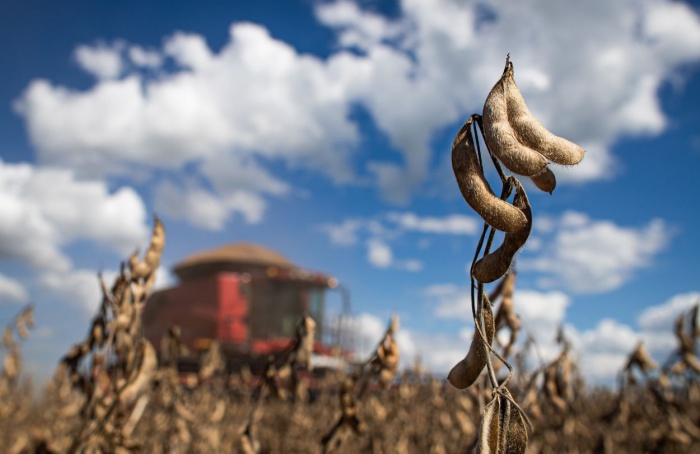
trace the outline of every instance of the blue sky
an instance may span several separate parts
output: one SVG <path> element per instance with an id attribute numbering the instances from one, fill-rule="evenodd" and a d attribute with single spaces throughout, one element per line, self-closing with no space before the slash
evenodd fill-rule
<path id="1" fill-rule="evenodd" d="M 68 346 L 81 338 L 99 299 L 96 270 L 112 272 L 135 247 L 145 247 L 154 210 L 165 220 L 168 236 L 159 286 L 171 285 L 170 267 L 192 252 L 230 242 L 255 241 L 277 250 L 299 265 L 333 274 L 350 289 L 360 337 L 378 338 L 393 312 L 402 316 L 400 340 L 407 364 L 417 354 L 434 371 L 443 373 L 466 352 L 472 332 L 467 297 L 468 267 L 482 226 L 460 196 L 450 166 L 450 146 L 455 133 L 471 113 L 480 113 L 487 93 L 500 76 L 507 52 L 515 64 L 515 77 L 531 110 L 549 129 L 587 148 L 585 160 L 573 168 L 554 167 L 559 184 L 551 197 L 527 185 L 536 223 L 531 237 L 518 259 L 516 309 L 535 331 L 546 356 L 556 353 L 555 328 L 565 322 L 586 376 L 593 382 L 609 381 L 639 339 L 661 360 L 674 347 L 670 321 L 700 298 L 696 170 L 700 164 L 700 18 L 698 4 L 658 0 L 567 2 L 346 1 L 310 2 L 13 2 L 0 6 L 0 208 L 0 322 L 9 321 L 25 302 L 34 302 L 39 329 L 24 346 L 29 370 L 45 376 Z"/>

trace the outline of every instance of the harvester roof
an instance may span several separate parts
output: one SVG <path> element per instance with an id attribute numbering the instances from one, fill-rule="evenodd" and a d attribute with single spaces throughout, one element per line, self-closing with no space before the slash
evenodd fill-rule
<path id="1" fill-rule="evenodd" d="M 275 251 L 257 244 L 241 242 L 229 244 L 192 254 L 176 264 L 173 270 L 181 281 L 224 272 L 250 273 L 254 275 L 262 272 L 273 278 L 271 271 L 277 276 L 303 280 L 324 281 L 329 278 L 325 274 L 307 271 L 290 262 L 287 258 Z"/>

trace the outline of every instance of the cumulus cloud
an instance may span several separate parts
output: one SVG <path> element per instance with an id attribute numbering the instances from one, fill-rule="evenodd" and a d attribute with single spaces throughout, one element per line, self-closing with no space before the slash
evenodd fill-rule
<path id="1" fill-rule="evenodd" d="M 54 298 L 78 308 L 84 316 L 89 317 L 95 314 L 102 300 L 102 292 L 97 272 L 93 270 L 81 269 L 72 269 L 64 271 L 49 271 L 41 273 L 37 278 L 36 283 L 40 291 Z M 163 265 L 156 270 L 156 277 L 154 285 L 154 290 L 160 290 L 173 284 L 174 280 Z M 100 270 L 103 281 L 110 287 L 118 276 L 117 271 L 113 269 Z"/>
<path id="2" fill-rule="evenodd" d="M 81 45 L 76 48 L 74 53 L 74 57 L 82 69 L 90 73 L 99 79 L 115 79 L 119 77 L 124 69 L 123 60 L 121 54 L 123 44 L 119 43 L 115 43 L 111 45 L 107 45 L 103 43 L 99 43 L 93 46 Z"/>
<path id="3" fill-rule="evenodd" d="M 247 223 L 254 224 L 259 223 L 262 219 L 266 203 L 256 192 L 240 191 L 235 191 L 224 198 L 212 192 L 192 184 L 181 187 L 169 181 L 163 181 L 155 188 L 154 203 L 158 211 L 173 219 L 182 219 L 199 228 L 216 231 L 222 230 L 232 213 L 239 213 Z"/>
<path id="4" fill-rule="evenodd" d="M 215 51 L 201 35 L 178 32 L 166 38 L 160 50 L 122 42 L 78 46 L 74 56 L 84 70 L 98 77 L 95 86 L 80 91 L 39 79 L 31 82 L 16 104 L 42 162 L 73 167 L 86 174 L 111 173 L 130 175 L 134 168 L 181 170 L 194 163 L 211 163 L 230 156 L 238 163 L 252 156 L 284 161 L 291 168 L 309 168 L 341 184 L 371 177 L 386 200 L 406 203 L 434 170 L 431 141 L 438 132 L 479 111 L 486 94 L 500 74 L 505 53 L 513 55 L 518 83 L 533 112 L 553 131 L 587 147 L 587 158 L 573 171 L 562 168 L 558 181 L 587 181 L 615 176 L 616 159 L 609 150 L 621 136 L 659 134 L 668 123 L 656 92 L 663 82 L 677 76 L 683 65 L 700 59 L 700 19 L 689 5 L 667 0 L 645 0 L 613 3 L 598 0 L 557 8 L 515 1 L 478 3 L 441 0 L 429 5 L 413 0 L 401 1 L 399 16 L 389 18 L 343 0 L 315 4 L 316 19 L 336 33 L 338 46 L 324 58 L 298 52 L 291 45 L 272 37 L 264 27 L 249 23 L 232 23 L 228 42 Z M 399 154 L 399 160 L 372 159 L 363 170 L 352 166 L 352 153 L 359 143 L 358 124 L 348 114 L 355 105 L 365 108 Z M 246 190 L 258 193 L 262 201 L 281 192 L 261 190 L 248 178 Z M 143 69 L 159 70 L 159 78 L 147 77 Z M 205 181 L 215 177 L 198 168 Z M 219 191 L 212 196 L 223 199 L 231 195 Z"/>
<path id="5" fill-rule="evenodd" d="M 395 260 L 391 243 L 405 234 L 432 235 L 475 235 L 479 227 L 480 222 L 473 217 L 456 214 L 450 214 L 442 217 L 436 216 L 421 216 L 410 211 L 400 212 L 395 211 L 378 215 L 372 218 L 348 218 L 337 224 L 325 223 L 318 226 L 318 230 L 327 235 L 331 243 L 340 246 L 350 246 L 358 243 L 362 237 L 366 238 L 364 244 L 367 249 L 367 259 L 369 263 L 378 268 L 390 268 L 416 272 L 423 270 L 423 262 L 416 259 Z M 418 248 L 425 249 L 428 245 L 425 238 L 420 238 L 417 243 Z"/>
<path id="6" fill-rule="evenodd" d="M 11 164 L 0 161 L 0 204 L 3 208 L 3 215 L 0 219 L 0 258 L 22 263 L 32 268 L 37 275 L 25 283 L 26 287 L 11 277 L 0 276 L 0 298 L 7 298 L 22 302 L 36 291 L 44 292 L 46 298 L 68 302 L 89 311 L 93 311 L 101 299 L 95 271 L 76 270 L 65 248 L 77 241 L 85 241 L 99 247 L 106 247 L 123 257 L 147 243 L 149 229 L 144 203 L 132 188 L 124 187 L 111 192 L 105 182 L 80 180 L 69 170 L 47 167 L 43 168 L 24 163 Z"/>
<path id="7" fill-rule="evenodd" d="M 624 366 L 627 359 L 641 337 L 641 333 L 635 331 L 630 327 L 611 319 L 602 319 L 593 329 L 579 331 L 571 325 L 567 325 L 566 334 L 578 359 L 578 365 L 585 378 L 589 383 L 598 384 L 613 384 L 615 377 Z"/>
<path id="8" fill-rule="evenodd" d="M 72 263 L 61 248 L 75 240 L 86 240 L 111 247 L 114 251 L 124 255 L 130 252 L 148 237 L 145 208 L 141 199 L 132 188 L 125 187 L 111 193 L 104 182 L 78 180 L 72 171 L 53 168 L 37 168 L 27 164 L 11 164 L 0 162 L 0 203 L 3 207 L 3 215 L 0 221 L 0 257 L 15 259 L 36 268 L 46 270 L 68 270 Z"/>
<path id="9" fill-rule="evenodd" d="M 557 291 L 541 292 L 525 289 L 518 290 L 514 302 L 516 311 L 527 323 L 533 331 L 551 336 L 553 341 L 557 327 L 565 320 L 566 309 L 571 303 L 570 298 L 564 293 Z M 434 317 L 448 319 L 457 319 L 472 322 L 471 296 L 468 287 L 460 286 L 450 283 L 429 285 L 421 292 L 424 298 L 430 302 L 430 306 L 434 308 Z"/>
<path id="10" fill-rule="evenodd" d="M 263 27 L 248 23 L 231 25 L 229 42 L 218 52 L 212 51 L 202 36 L 177 32 L 167 39 L 161 52 L 147 51 L 137 45 L 130 46 L 128 53 L 132 66 L 109 70 L 103 61 L 108 55 L 121 63 L 120 48 L 82 46 L 77 51 L 84 69 L 101 77 L 94 86 L 82 92 L 37 79 L 31 82 L 15 106 L 26 122 L 30 138 L 42 163 L 72 167 L 81 175 L 115 174 L 135 178 L 156 169 L 182 171 L 195 165 L 196 176 L 215 186 L 218 190 L 210 195 L 225 212 L 221 218 L 238 209 L 247 210 L 247 220 L 251 220 L 250 196 L 232 193 L 231 184 L 256 196 L 256 204 L 265 203 L 264 195 L 282 195 L 288 192 L 287 184 L 276 179 L 252 160 L 252 156 L 284 160 L 293 168 L 312 168 L 338 183 L 353 179 L 349 147 L 357 142 L 356 125 L 347 118 L 349 110 L 346 88 L 333 77 L 327 63 L 313 56 L 300 54 L 284 42 L 273 39 Z M 154 68 L 162 65 L 163 57 L 174 63 L 176 70 L 157 78 L 146 77 L 138 68 Z"/>
<path id="11" fill-rule="evenodd" d="M 353 47 L 363 50 L 367 50 L 378 44 L 398 38 L 405 32 L 403 24 L 391 21 L 378 14 L 361 10 L 357 3 L 347 0 L 343 0 L 332 3 L 319 4 L 316 9 L 316 14 L 321 23 L 334 28 L 338 31 L 338 43 L 344 47 Z"/>
<path id="12" fill-rule="evenodd" d="M 637 319 L 639 324 L 643 329 L 651 331 L 657 331 L 661 330 L 666 331 L 673 329 L 675 319 L 682 313 L 689 310 L 695 305 L 700 303 L 700 292 L 690 292 L 676 295 L 662 304 L 650 307 L 641 312 Z"/>
<path id="13" fill-rule="evenodd" d="M 423 268 L 423 264 L 421 260 L 413 259 L 397 260 L 394 256 L 391 246 L 383 240 L 375 237 L 367 240 L 366 247 L 367 261 L 373 266 L 377 268 L 384 269 L 390 268 L 412 272 L 420 272 Z"/>
<path id="14" fill-rule="evenodd" d="M 362 313 L 345 320 L 346 325 L 352 334 L 350 337 L 353 341 L 353 348 L 356 355 L 361 358 L 369 356 L 371 354 L 386 330 L 388 326 L 389 321 L 384 321 L 375 315 L 367 313 Z"/>
<path id="15" fill-rule="evenodd" d="M 657 360 L 661 361 L 665 360 L 671 350 L 677 347 L 677 339 L 673 332 L 675 320 L 678 316 L 687 314 L 693 306 L 700 303 L 700 292 L 695 291 L 686 293 L 674 295 L 666 301 L 658 305 L 651 306 L 642 311 L 637 318 L 637 322 L 643 333 L 643 339 L 649 351 Z"/>
<path id="16" fill-rule="evenodd" d="M 363 50 L 362 56 L 344 63 L 355 71 L 355 91 L 367 106 L 381 128 L 403 155 L 404 165 L 376 161 L 371 168 L 388 198 L 401 201 L 424 176 L 420 166 L 425 164 L 430 153 L 426 146 L 431 132 L 479 110 L 486 94 L 500 73 L 505 54 L 510 52 L 516 64 L 516 78 L 532 111 L 554 132 L 585 145 L 589 152 L 579 170 L 562 172 L 558 181 L 610 178 L 614 175 L 615 158 L 609 148 L 621 136 L 629 134 L 657 134 L 667 124 L 657 93 L 661 83 L 676 74 L 681 65 L 699 59 L 700 19 L 689 5 L 673 1 L 607 2 L 601 0 L 556 8 L 530 2 L 515 1 L 471 3 L 443 0 L 429 4 L 413 0 L 401 1 L 402 15 L 392 20 L 361 10 L 344 0 L 316 5 L 318 20 L 338 31 L 338 45 Z M 603 112 L 607 121 L 599 121 Z"/>
<path id="17" fill-rule="evenodd" d="M 358 232 L 365 226 L 365 221 L 361 219 L 347 219 L 338 224 L 325 223 L 319 226 L 319 230 L 327 235 L 331 243 L 342 246 L 350 246 L 355 244 L 359 241 Z"/>
<path id="18" fill-rule="evenodd" d="M 92 174 L 127 174 L 134 167 L 181 169 L 187 164 L 203 161 L 202 174 L 216 183 L 221 160 L 228 159 L 229 170 L 237 176 L 245 176 L 238 164 L 248 163 L 246 170 L 255 171 L 242 181 L 246 190 L 260 190 L 256 175 L 265 177 L 266 193 L 277 194 L 284 191 L 284 184 L 273 180 L 261 168 L 250 165 L 251 155 L 285 159 L 292 167 L 314 168 L 337 181 L 347 181 L 351 176 L 347 146 L 357 141 L 356 126 L 347 119 L 348 106 L 344 88 L 331 78 L 326 63 L 315 57 L 300 54 L 287 44 L 272 38 L 262 26 L 247 24 L 233 24 L 230 30 L 230 41 L 217 53 L 211 50 L 201 35 L 177 33 L 166 40 L 162 52 L 180 68 L 166 77 L 146 78 L 138 71 L 129 71 L 119 80 L 101 80 L 89 90 L 78 91 L 55 85 L 45 80 L 33 80 L 16 104 L 17 110 L 26 120 L 30 137 L 43 163 L 64 165 Z M 155 54 L 132 45 L 129 54 L 135 65 L 152 66 L 159 64 Z"/>
<path id="19" fill-rule="evenodd" d="M 388 220 L 396 223 L 397 227 L 402 230 L 426 233 L 461 235 L 474 235 L 481 229 L 481 223 L 474 217 L 455 214 L 448 215 L 442 218 L 438 217 L 430 216 L 421 217 L 413 212 L 392 212 L 387 215 Z"/>
<path id="20" fill-rule="evenodd" d="M 379 237 L 387 239 L 392 239 L 407 233 L 414 233 L 432 235 L 475 235 L 480 230 L 481 222 L 474 217 L 457 214 L 449 214 L 441 217 L 437 216 L 422 216 L 413 212 L 407 211 L 401 212 L 393 211 L 378 215 L 373 218 L 348 218 L 337 224 L 326 223 L 319 226 L 319 230 L 327 235 L 332 243 L 343 246 L 349 246 L 357 243 L 362 236 Z"/>
<path id="21" fill-rule="evenodd" d="M 612 384 L 615 377 L 625 364 L 629 355 L 640 340 L 657 363 L 662 364 L 678 347 L 678 341 L 673 332 L 674 320 L 681 315 L 687 315 L 692 307 L 700 301 L 700 291 L 674 295 L 664 302 L 647 308 L 638 316 L 636 329 L 612 319 L 603 319 L 591 330 L 577 330 L 573 325 L 567 325 L 567 333 L 579 358 L 581 370 L 591 382 L 598 383 Z"/>
<path id="22" fill-rule="evenodd" d="M 639 317 L 637 327 L 609 318 L 600 319 L 592 328 L 580 329 L 566 322 L 566 310 L 571 303 L 570 297 L 558 291 L 545 292 L 523 289 L 514 294 L 514 304 L 516 312 L 530 332 L 534 334 L 538 351 L 531 351 L 528 360 L 531 367 L 539 367 L 540 358 L 546 362 L 554 360 L 563 348 L 556 340 L 558 329 L 563 326 L 565 336 L 579 365 L 579 369 L 587 383 L 594 385 L 614 385 L 616 377 L 638 342 L 642 341 L 657 362 L 662 363 L 678 346 L 672 331 L 673 320 L 681 314 L 686 314 L 700 299 L 700 292 L 691 292 L 673 296 L 664 302 L 647 308 Z M 447 283 L 428 286 L 422 293 L 431 306 L 435 307 L 434 314 L 437 318 L 459 318 L 470 322 L 456 333 L 443 332 L 431 333 L 402 328 L 398 336 L 401 350 L 401 368 L 410 367 L 414 358 L 418 356 L 431 373 L 445 375 L 455 363 L 464 357 L 472 340 L 473 330 L 466 288 Z M 352 326 L 356 337 L 356 351 L 362 356 L 369 354 L 386 328 L 385 323 L 374 314 L 364 313 L 354 318 Z M 522 346 L 527 334 L 522 332 L 517 345 Z M 651 322 L 652 318 L 663 314 L 661 323 Z"/>
<path id="23" fill-rule="evenodd" d="M 435 307 L 434 315 L 439 318 L 459 318 L 465 320 L 472 320 L 471 302 L 470 295 L 467 288 L 453 284 L 434 284 L 429 286 L 422 291 L 423 296 L 432 301 L 431 306 Z"/>
<path id="24" fill-rule="evenodd" d="M 527 289 L 517 290 L 514 296 L 514 308 L 523 323 L 523 329 L 528 332 L 521 332 L 518 345 L 522 346 L 529 332 L 533 334 L 537 343 L 536 351 L 531 351 L 529 357 L 530 364 L 534 367 L 539 364 L 540 359 L 546 362 L 554 360 L 563 347 L 556 342 L 557 331 L 565 325 L 565 336 L 572 343 L 573 352 L 579 359 L 581 370 L 589 381 L 597 384 L 606 383 L 610 384 L 624 363 L 627 356 L 638 340 L 644 338 L 644 334 L 611 319 L 601 320 L 594 328 L 580 331 L 570 325 L 566 324 L 566 310 L 572 302 L 568 296 L 559 291 L 541 292 Z M 467 288 L 451 284 L 437 284 L 424 289 L 423 295 L 434 308 L 434 314 L 437 318 L 460 319 L 469 323 L 458 333 L 461 344 L 470 345 L 473 333 L 470 297 Z M 461 356 L 454 354 L 453 349 L 447 349 L 446 355 L 461 360 Z M 499 303 L 494 301 L 496 311 Z M 460 355 L 467 354 L 465 348 Z"/>
<path id="25" fill-rule="evenodd" d="M 393 256 L 391 248 L 386 243 L 381 240 L 374 238 L 367 241 L 367 259 L 369 263 L 378 268 L 387 268 L 393 263 Z"/>
<path id="26" fill-rule="evenodd" d="M 662 219 L 653 219 L 644 227 L 623 227 L 606 220 L 593 220 L 583 213 L 567 211 L 558 219 L 544 219 L 536 223 L 535 230 L 543 233 L 548 229 L 554 229 L 550 236 L 543 239 L 541 248 L 536 258 L 523 258 L 518 261 L 521 269 L 542 272 L 546 276 L 538 282 L 545 287 L 557 287 L 580 293 L 604 292 L 618 288 L 633 279 L 635 272 L 651 265 L 654 258 L 668 245 L 672 230 Z"/>
<path id="27" fill-rule="evenodd" d="M 133 45 L 129 47 L 128 54 L 129 59 L 135 66 L 154 69 L 161 66 L 164 58 L 158 51 L 145 49 L 138 45 Z"/>
<path id="28" fill-rule="evenodd" d="M 102 296 L 99 282 L 95 271 L 82 270 L 54 271 L 42 273 L 38 279 L 38 285 L 43 291 L 51 294 L 60 300 L 80 309 L 86 317 L 94 314 L 98 308 L 102 300 Z M 114 280 L 108 277 L 117 275 L 113 272 L 105 273 L 105 281 L 108 285 Z"/>

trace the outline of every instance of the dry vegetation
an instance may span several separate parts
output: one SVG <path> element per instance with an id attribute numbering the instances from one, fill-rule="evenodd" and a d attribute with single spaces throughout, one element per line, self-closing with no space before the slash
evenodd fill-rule
<path id="1" fill-rule="evenodd" d="M 13 333 L 26 337 L 32 320 L 30 308 L 9 325 L 4 338 L 5 360 L 0 386 L 0 451 L 8 453 L 95 452 L 202 453 L 363 452 L 470 453 L 478 444 L 481 413 L 485 413 L 487 422 L 507 412 L 500 408 L 489 414 L 489 406 L 508 405 L 509 399 L 493 400 L 488 376 L 482 374 L 469 389 L 459 390 L 439 378 L 408 372 L 392 379 L 398 353 L 393 334 L 397 328 L 395 319 L 370 359 L 353 374 L 330 373 L 307 392 L 308 376 L 301 373 L 307 366 L 304 337 L 309 335 L 309 322 L 301 320 L 299 334 L 279 363 L 271 362 L 258 381 L 248 373 L 226 375 L 216 343 L 204 357 L 197 380 L 179 381 L 173 358 L 180 350 L 177 330 L 172 330 L 162 343 L 160 365 L 143 381 L 122 378 L 143 374 L 144 366 L 134 362 L 126 374 L 119 366 L 122 360 L 114 358 L 114 367 L 97 369 L 82 364 L 74 370 L 66 367 L 72 354 L 65 357 L 52 380 L 40 394 L 19 379 L 20 347 Z M 519 371 L 509 382 L 508 391 L 522 405 L 533 424 L 527 453 L 648 452 L 688 453 L 700 440 L 700 372 L 692 367 L 699 360 L 687 341 L 700 337 L 694 312 L 678 318 L 679 348 L 662 368 L 652 362 L 641 344 L 631 353 L 628 363 L 620 373 L 620 390 L 586 388 L 570 358 L 567 340 L 560 335 L 561 354 L 550 363 L 526 372 L 525 357 L 536 342 L 532 338 L 515 348 L 511 342 L 499 347 L 499 354 L 507 359 L 509 350 Z M 512 310 L 514 276 L 510 273 L 499 289 L 501 301 L 495 316 L 497 329 L 510 329 L 512 342 L 521 329 Z M 141 383 L 139 392 L 123 397 L 132 383 Z M 518 452 L 519 447 L 509 444 L 502 452 Z M 493 365 L 504 374 L 507 369 Z"/>
<path id="2" fill-rule="evenodd" d="M 530 115 L 513 79 L 513 65 L 507 61 L 504 74 L 487 98 L 483 116 L 473 115 L 458 133 L 453 146 L 453 163 L 459 187 L 467 203 L 486 221 L 472 267 L 472 307 L 476 333 L 466 357 L 455 366 L 446 380 L 415 371 L 397 376 L 399 350 L 395 338 L 399 319 L 393 318 L 372 355 L 353 371 L 330 371 L 322 378 L 312 378 L 311 350 L 316 324 L 308 315 L 302 318 L 288 349 L 270 360 L 258 378 L 246 370 L 228 375 L 225 359 L 215 341 L 203 357 L 198 375 L 183 381 L 177 370 L 177 358 L 184 352 L 178 327 L 173 327 L 157 348 L 144 338 L 141 318 L 165 244 L 165 229 L 156 217 L 150 246 L 141 260 L 137 251 L 125 262 L 111 287 L 102 281 L 103 299 L 84 340 L 71 348 L 61 360 L 51 381 L 39 392 L 21 379 L 21 340 L 29 336 L 35 320 L 30 306 L 8 324 L 3 339 L 3 366 L 0 378 L 0 452 L 7 453 L 273 453 L 291 452 L 454 453 L 499 453 L 688 452 L 700 442 L 700 367 L 696 347 L 699 335 L 697 304 L 691 313 L 679 315 L 675 329 L 678 347 L 662 367 L 653 362 L 640 343 L 630 355 L 617 390 L 586 388 L 573 360 L 568 342 L 561 330 L 556 336 L 562 352 L 552 361 L 533 367 L 528 360 L 537 346 L 532 332 L 521 343 L 523 327 L 515 309 L 517 297 L 512 260 L 529 236 L 532 220 L 529 200 L 519 179 L 505 174 L 500 164 L 516 174 L 530 177 L 540 189 L 552 193 L 556 182 L 547 162 L 572 165 L 583 159 L 583 149 L 548 132 Z M 500 198 L 493 193 L 484 177 L 479 142 L 473 139 L 480 130 L 503 184 Z M 502 245 L 491 252 L 496 229 L 505 232 Z M 497 281 L 489 296 L 483 284 Z M 506 201 L 515 190 L 512 204 Z"/>

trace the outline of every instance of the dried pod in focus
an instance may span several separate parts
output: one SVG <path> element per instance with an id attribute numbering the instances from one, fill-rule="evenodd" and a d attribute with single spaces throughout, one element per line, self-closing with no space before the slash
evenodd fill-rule
<path id="1" fill-rule="evenodd" d="M 476 380 L 486 365 L 489 352 L 489 348 L 484 342 L 478 331 L 475 331 L 469 350 L 465 358 L 456 364 L 449 373 L 447 379 L 453 386 L 459 389 L 464 389 L 472 385 Z M 486 295 L 483 293 L 483 316 L 485 328 L 485 334 L 489 347 L 493 341 L 495 330 L 494 320 L 491 305 Z"/>
<path id="2" fill-rule="evenodd" d="M 515 232 L 521 230 L 527 222 L 525 215 L 517 208 L 496 196 L 492 191 L 482 172 L 481 168 L 478 162 L 473 140 L 470 129 L 472 122 L 471 117 L 462 127 L 455 137 L 452 148 L 452 160 L 453 170 L 460 190 L 465 200 L 473 210 L 483 218 L 485 222 L 498 230 L 509 232 Z"/>
<path id="3" fill-rule="evenodd" d="M 516 193 L 514 197 L 513 205 L 524 213 L 527 219 L 527 223 L 520 231 L 513 233 L 506 233 L 503 243 L 498 249 L 483 257 L 475 263 L 472 269 L 472 274 L 476 280 L 482 283 L 489 283 L 495 281 L 507 272 L 515 255 L 523 246 L 529 237 L 532 226 L 532 214 L 529 201 L 522 185 L 515 179 Z"/>
<path id="4" fill-rule="evenodd" d="M 508 121 L 516 135 L 518 141 L 525 146 L 535 150 L 547 159 L 560 165 L 574 165 L 579 163 L 585 155 L 585 151 L 573 142 L 555 135 L 545 128 L 529 110 L 515 81 L 512 61 L 507 60 L 504 73 L 499 83 L 503 84 Z"/>

